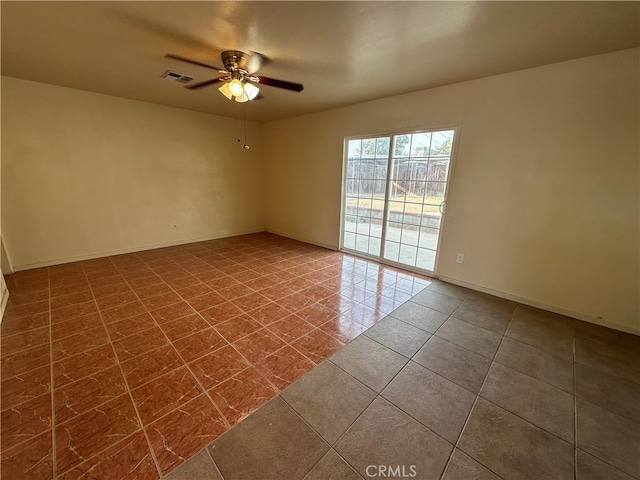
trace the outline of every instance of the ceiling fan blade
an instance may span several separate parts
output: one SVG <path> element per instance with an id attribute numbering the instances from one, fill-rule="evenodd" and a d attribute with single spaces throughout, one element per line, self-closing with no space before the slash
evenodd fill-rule
<path id="1" fill-rule="evenodd" d="M 166 54 L 164 58 L 168 58 L 200 66 L 208 68 L 215 70 L 221 70 L 220 68 L 184 57 L 178 55 L 172 54 Z"/>
<path id="2" fill-rule="evenodd" d="M 247 58 L 245 63 L 244 61 L 244 66 L 240 66 L 249 73 L 252 74 L 256 72 L 271 62 L 269 58 L 257 52 L 251 51 Z"/>
<path id="3" fill-rule="evenodd" d="M 303 90 L 303 85 L 301 84 L 280 80 L 262 76 L 257 76 L 252 76 L 257 79 L 257 83 L 261 85 L 271 86 L 275 87 L 289 90 L 299 92 Z"/>
<path id="4" fill-rule="evenodd" d="M 192 90 L 198 89 L 204 87 L 217 83 L 223 82 L 225 79 L 225 77 L 221 77 L 209 80 L 199 83 L 193 85 L 189 85 L 184 88 L 186 88 Z"/>

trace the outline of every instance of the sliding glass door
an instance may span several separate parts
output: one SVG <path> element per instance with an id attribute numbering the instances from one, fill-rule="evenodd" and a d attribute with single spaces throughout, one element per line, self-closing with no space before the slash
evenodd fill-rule
<path id="1" fill-rule="evenodd" d="M 398 264 L 431 273 L 435 272 L 440 232 L 446 201 L 446 191 L 455 133 L 455 128 L 369 138 L 350 139 L 346 141 L 343 210 L 342 249 L 377 258 L 387 263 Z"/>

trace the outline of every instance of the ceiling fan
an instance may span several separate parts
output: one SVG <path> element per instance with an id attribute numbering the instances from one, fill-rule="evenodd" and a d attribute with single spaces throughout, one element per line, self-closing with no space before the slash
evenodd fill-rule
<path id="1" fill-rule="evenodd" d="M 243 103 L 256 98 L 259 92 L 257 85 L 264 85 L 299 92 L 303 90 L 303 85 L 296 83 L 275 79 L 255 74 L 260 68 L 269 62 L 268 58 L 256 52 L 248 54 L 237 50 L 222 51 L 221 57 L 224 69 L 174 54 L 168 54 L 164 57 L 220 71 L 223 76 L 185 87 L 191 90 L 199 89 L 213 84 L 224 83 L 219 89 L 228 99 Z"/>

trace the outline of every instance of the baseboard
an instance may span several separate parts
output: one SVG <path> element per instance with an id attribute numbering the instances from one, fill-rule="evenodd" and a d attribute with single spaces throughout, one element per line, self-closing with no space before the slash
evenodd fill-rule
<path id="1" fill-rule="evenodd" d="M 477 291 L 520 303 L 587 322 L 620 331 L 640 336 L 640 328 L 636 328 L 612 322 L 578 312 L 526 298 L 470 283 L 457 279 L 441 275 L 437 277 L 440 280 Z"/>
<path id="2" fill-rule="evenodd" d="M 2 278 L 1 276 L 0 281 L 2 284 L 3 288 L 1 289 L 0 290 L 2 290 L 2 297 L 0 300 L 0 323 L 1 325 L 2 321 L 7 304 L 10 292 L 6 286 L 3 276 Z"/>
<path id="3" fill-rule="evenodd" d="M 338 251 L 338 248 L 335 246 L 326 244 L 312 240 L 300 237 L 286 233 L 271 229 L 267 228 L 265 231 L 276 235 L 288 238 L 294 240 L 328 249 L 334 251 Z"/>
<path id="4" fill-rule="evenodd" d="M 142 246 L 125 249 L 114 250 L 92 254 L 70 257 L 32 264 L 13 266 L 13 272 L 63 264 L 117 255 L 131 253 L 179 245 L 184 245 L 206 241 L 264 232 L 267 231 L 263 228 L 259 229 L 238 232 L 214 236 L 210 236 L 184 240 Z"/>

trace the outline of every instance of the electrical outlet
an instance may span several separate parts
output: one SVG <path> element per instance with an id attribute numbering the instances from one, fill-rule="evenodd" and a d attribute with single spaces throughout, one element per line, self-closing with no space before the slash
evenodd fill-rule
<path id="1" fill-rule="evenodd" d="M 175 223 L 171 223 L 171 228 L 175 230 L 176 229 L 178 229 L 178 225 Z"/>
<path id="2" fill-rule="evenodd" d="M 456 262 L 460 264 L 463 264 L 464 262 L 464 254 L 460 253 L 458 253 L 456 257 Z"/>

